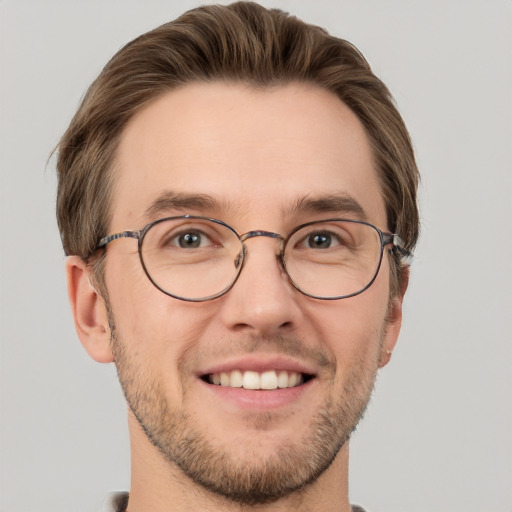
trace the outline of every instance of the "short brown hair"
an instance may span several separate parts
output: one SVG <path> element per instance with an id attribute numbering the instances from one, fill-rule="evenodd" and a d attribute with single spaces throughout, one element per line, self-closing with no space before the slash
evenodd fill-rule
<path id="1" fill-rule="evenodd" d="M 107 234 L 110 222 L 110 208 L 116 150 L 124 128 L 130 119 L 148 103 L 165 92 L 188 83 L 200 81 L 239 81 L 263 87 L 303 81 L 333 92 L 356 114 L 366 129 L 373 152 L 385 202 L 389 228 L 402 237 L 408 250 L 414 247 L 418 237 L 419 223 L 416 195 L 419 176 L 408 132 L 387 88 L 372 72 L 370 66 L 358 50 L 347 41 L 331 36 L 323 29 L 306 23 L 279 10 L 266 8 L 251 2 L 238 2 L 228 6 L 210 5 L 191 10 L 174 21 L 165 24 L 137 38 L 125 46 L 112 58 L 89 88 L 69 127 L 58 144 L 58 173 L 57 218 L 65 252 L 87 259 L 94 249 L 99 239 Z M 397 278 L 398 265 L 394 273 Z"/>

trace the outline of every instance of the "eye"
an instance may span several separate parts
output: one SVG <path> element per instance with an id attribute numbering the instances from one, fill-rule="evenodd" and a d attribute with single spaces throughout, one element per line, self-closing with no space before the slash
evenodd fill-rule
<path id="1" fill-rule="evenodd" d="M 331 232 L 325 231 L 315 232 L 311 233 L 305 237 L 300 245 L 303 247 L 313 249 L 327 249 L 336 246 L 340 245 L 342 242 L 338 236 Z"/>
<path id="2" fill-rule="evenodd" d="M 188 257 L 192 255 L 205 254 L 211 255 L 213 250 L 220 254 L 219 250 L 231 248 L 235 251 L 239 242 L 236 234 L 229 228 L 219 222 L 214 222 L 208 219 L 169 218 L 153 224 L 144 236 L 144 254 L 151 252 L 168 254 L 173 253 L 174 257 L 179 253 Z"/>
<path id="3" fill-rule="evenodd" d="M 191 249 L 213 245 L 211 239 L 204 233 L 200 231 L 196 230 L 188 230 L 188 231 L 177 234 L 174 235 L 169 241 L 170 244 L 178 247 L 187 249 Z"/>

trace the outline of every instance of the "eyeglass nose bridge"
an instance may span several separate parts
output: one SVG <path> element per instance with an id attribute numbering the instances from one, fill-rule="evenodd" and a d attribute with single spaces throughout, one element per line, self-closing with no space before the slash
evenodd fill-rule
<path id="1" fill-rule="evenodd" d="M 246 233 L 240 236 L 240 240 L 243 242 L 251 238 L 261 236 L 277 239 L 284 241 L 284 237 L 277 233 L 265 231 L 263 230 L 255 230 Z"/>
<path id="2" fill-rule="evenodd" d="M 276 256 L 281 266 L 286 272 L 284 263 L 283 258 L 284 244 L 285 238 L 280 234 L 263 230 L 254 230 L 239 236 L 244 248 L 244 257 L 247 257 L 247 250 L 245 245 L 245 241 L 251 238 L 257 237 L 261 236 L 279 240 L 279 251 Z"/>

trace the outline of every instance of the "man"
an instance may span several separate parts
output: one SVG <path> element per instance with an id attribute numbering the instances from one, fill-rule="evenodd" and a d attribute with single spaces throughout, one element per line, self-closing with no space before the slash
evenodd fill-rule
<path id="1" fill-rule="evenodd" d="M 131 493 L 109 497 L 103 510 L 154 511 L 315 510 L 348 512 L 348 441 L 367 405 L 378 369 L 388 363 L 400 330 L 402 301 L 408 282 L 408 258 L 419 234 L 416 195 L 418 175 L 408 134 L 386 88 L 353 46 L 281 12 L 242 2 L 225 7 L 213 6 L 197 9 L 132 41 L 114 56 L 91 87 L 59 145 L 57 217 L 67 258 L 68 289 L 78 335 L 87 352 L 98 362 L 114 362 L 128 403 L 132 462 Z"/>

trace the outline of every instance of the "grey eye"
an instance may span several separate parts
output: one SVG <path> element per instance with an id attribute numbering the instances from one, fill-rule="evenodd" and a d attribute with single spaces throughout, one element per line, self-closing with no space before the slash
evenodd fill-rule
<path id="1" fill-rule="evenodd" d="M 339 245 L 340 242 L 338 237 L 332 233 L 326 232 L 317 232 L 309 234 L 304 241 L 304 245 L 308 248 L 315 249 L 325 249 L 333 247 L 333 245 Z"/>
<path id="2" fill-rule="evenodd" d="M 308 243 L 309 247 L 314 248 L 327 248 L 330 246 L 331 242 L 331 236 L 326 234 L 313 234 L 308 237 Z"/>
<path id="3" fill-rule="evenodd" d="M 201 232 L 195 232 L 191 231 L 193 232 L 188 232 L 178 236 L 177 241 L 179 247 L 184 248 L 195 248 L 199 247 L 203 244 L 203 240 L 204 236 Z"/>

